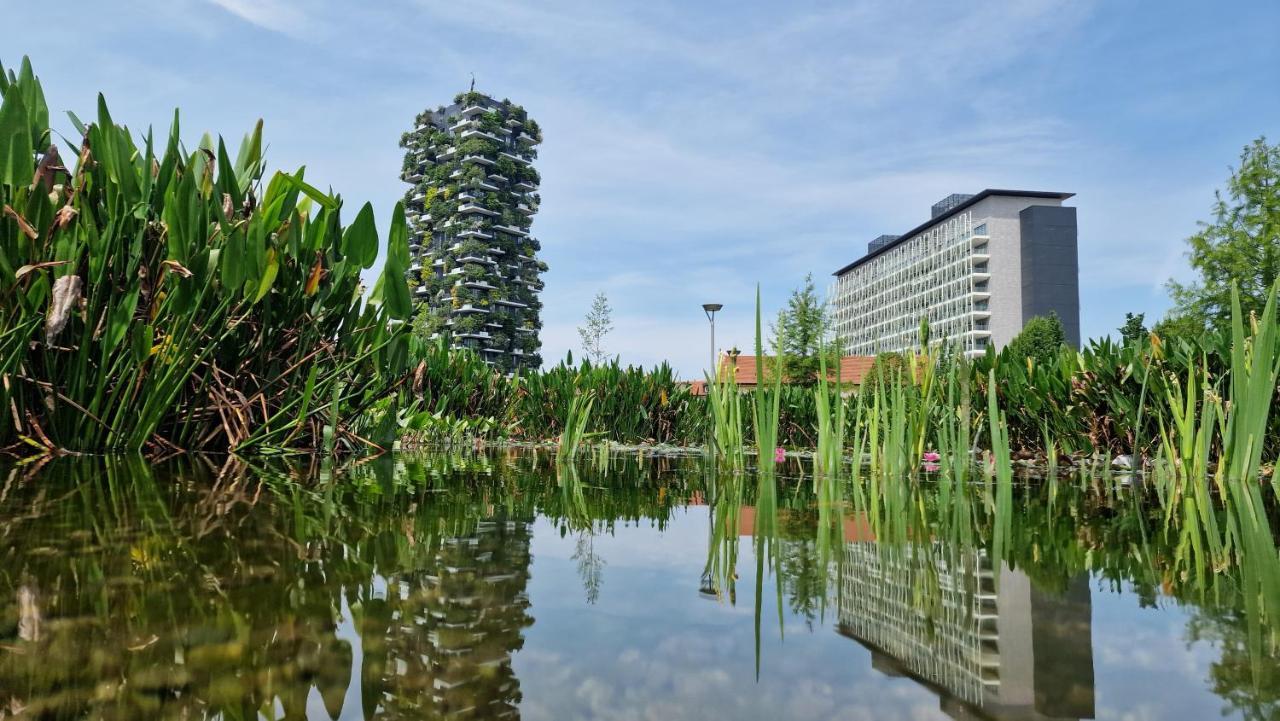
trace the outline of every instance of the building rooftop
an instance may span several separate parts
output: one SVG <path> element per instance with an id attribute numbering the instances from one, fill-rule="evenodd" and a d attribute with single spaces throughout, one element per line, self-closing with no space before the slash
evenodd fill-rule
<path id="1" fill-rule="evenodd" d="M 897 246 L 924 231 L 947 220 L 987 198 L 995 196 L 1040 198 L 1063 200 L 1073 197 L 1075 193 L 1044 191 L 1036 191 L 1001 189 L 985 189 L 961 202 L 956 203 L 923 223 L 901 234 L 897 240 L 884 244 L 845 266 L 834 272 L 834 276 L 842 275 Z M 956 196 L 953 195 L 940 204 L 935 204 L 935 208 Z"/>

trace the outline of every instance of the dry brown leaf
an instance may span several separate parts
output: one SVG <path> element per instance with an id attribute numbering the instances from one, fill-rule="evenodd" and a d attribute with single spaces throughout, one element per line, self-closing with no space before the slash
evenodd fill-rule
<path id="1" fill-rule="evenodd" d="M 13 218 L 19 226 L 19 229 L 31 239 L 34 240 L 38 237 L 37 231 L 18 213 L 10 206 L 7 203 L 3 208 L 4 214 Z"/>
<path id="2" fill-rule="evenodd" d="M 49 310 L 46 316 L 46 336 L 50 341 L 59 334 L 65 327 L 72 311 L 78 303 L 81 295 L 82 282 L 80 276 L 72 274 L 60 277 L 54 283 Z"/>
<path id="3" fill-rule="evenodd" d="M 18 280 L 33 271 L 63 265 L 69 263 L 69 260 L 62 260 L 58 261 L 49 261 L 21 266 L 15 273 L 15 280 Z"/>

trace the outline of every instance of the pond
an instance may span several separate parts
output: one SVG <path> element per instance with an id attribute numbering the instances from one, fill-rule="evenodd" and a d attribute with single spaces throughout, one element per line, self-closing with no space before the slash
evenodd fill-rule
<path id="1" fill-rule="evenodd" d="M 1166 533 L 1164 512 L 1134 480 L 1108 476 L 1019 485 L 1004 504 L 980 477 L 963 487 L 925 479 L 832 492 L 788 462 L 775 473 L 729 473 L 699 458 L 595 457 L 566 472 L 536 452 L 505 450 L 487 453 L 437 453 L 376 459 L 340 470 L 294 463 L 182 458 L 167 461 L 67 459 L 0 470 L 0 718 L 206 719 L 1158 719 L 1275 718 L 1280 710 L 1275 630 L 1249 595 L 1251 568 L 1200 568 L 1186 562 L 1185 534 Z"/>

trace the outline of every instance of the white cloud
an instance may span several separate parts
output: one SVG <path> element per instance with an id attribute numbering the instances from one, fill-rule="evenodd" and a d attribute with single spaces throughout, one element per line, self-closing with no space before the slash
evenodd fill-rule
<path id="1" fill-rule="evenodd" d="M 208 0 L 213 4 L 258 27 L 287 35 L 302 37 L 313 26 L 301 4 L 287 0 Z"/>

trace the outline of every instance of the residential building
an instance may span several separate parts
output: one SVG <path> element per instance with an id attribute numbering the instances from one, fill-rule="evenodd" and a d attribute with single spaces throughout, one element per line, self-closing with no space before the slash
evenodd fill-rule
<path id="1" fill-rule="evenodd" d="M 997 578 L 993 562 L 983 549 L 959 550 L 943 542 L 926 541 L 909 545 L 880 544 L 866 534 L 848 541 L 838 567 L 839 581 L 837 632 L 860 643 L 870 651 L 873 668 L 889 676 L 911 678 L 938 696 L 940 709 L 951 718 L 1020 721 L 1078 720 L 1095 718 L 1095 684 L 1092 653 L 1091 594 L 1087 573 L 1073 577 L 1061 591 L 1041 591 L 1024 572 L 1002 564 Z"/>
<path id="2" fill-rule="evenodd" d="M 972 195 L 953 194 L 933 206 L 930 219 L 900 235 L 883 235 L 870 242 L 866 254 L 836 271 L 829 296 L 836 331 L 848 353 L 867 355 L 918 348 L 921 318 L 928 318 L 931 342 L 943 342 L 971 356 L 1006 345 L 1031 318 L 1057 313 L 1071 345 L 1080 345 L 1076 208 L 1061 205 L 1072 193 L 988 189 Z"/>
<path id="3" fill-rule="evenodd" d="M 428 317 L 417 319 L 434 334 L 446 335 L 455 347 L 475 349 L 485 361 L 507 371 L 542 365 L 539 350 L 541 275 L 548 267 L 536 257 L 541 245 L 529 232 L 540 200 L 537 191 L 540 178 L 533 165 L 541 135 L 538 126 L 519 105 L 472 91 L 456 96 L 453 104 L 419 114 L 413 130 L 402 135 L 401 144 L 406 150 L 401 178 L 411 186 L 405 196 L 406 213 L 411 229 L 410 247 L 414 257 L 409 272 L 421 313 Z"/>

